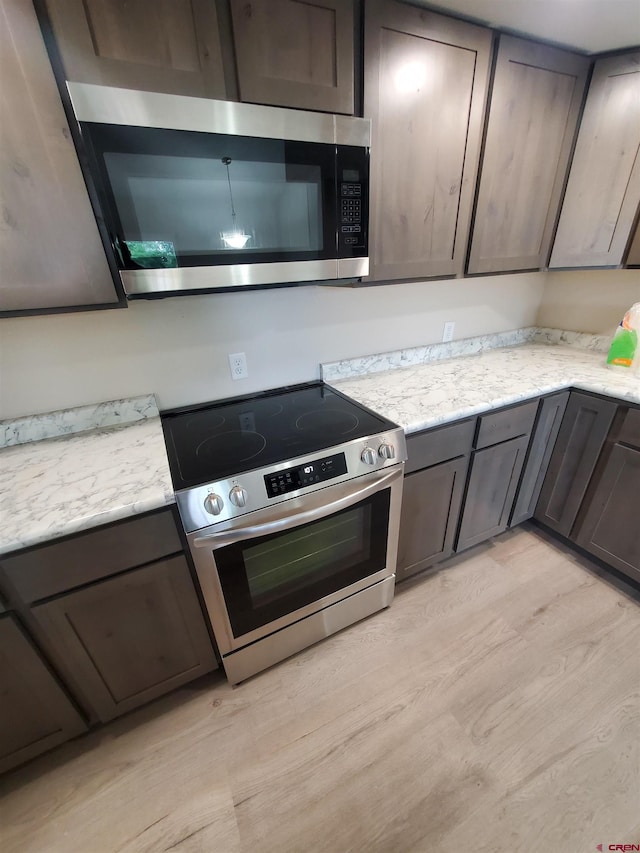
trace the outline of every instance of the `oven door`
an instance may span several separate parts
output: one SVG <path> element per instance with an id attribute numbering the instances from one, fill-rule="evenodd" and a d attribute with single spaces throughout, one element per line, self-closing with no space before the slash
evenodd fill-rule
<path id="1" fill-rule="evenodd" d="M 403 464 L 303 496 L 188 536 L 190 546 L 218 645 L 223 655 L 230 653 L 366 588 L 394 574 L 397 552 Z"/>

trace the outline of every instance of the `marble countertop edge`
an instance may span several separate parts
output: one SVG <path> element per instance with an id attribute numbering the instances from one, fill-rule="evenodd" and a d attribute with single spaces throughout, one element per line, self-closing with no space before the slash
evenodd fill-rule
<path id="1" fill-rule="evenodd" d="M 452 409 L 448 412 L 431 418 L 421 419 L 400 424 L 407 435 L 416 432 L 458 421 L 485 413 L 489 410 L 494 410 L 543 396 L 571 389 L 597 394 L 619 400 L 640 404 L 640 397 L 623 391 L 612 392 L 602 383 L 576 381 L 559 384 L 553 382 L 546 385 L 540 385 L 521 393 L 515 393 L 489 399 L 484 402 L 456 409 Z"/>
<path id="2" fill-rule="evenodd" d="M 487 352 L 381 372 L 335 380 L 331 384 L 338 390 L 394 421 L 409 434 L 440 426 L 507 406 L 570 389 L 596 394 L 632 404 L 640 404 L 640 377 L 606 367 L 599 352 L 532 343 Z"/>
<path id="3" fill-rule="evenodd" d="M 160 417 L 146 406 L 146 416 L 126 423 L 103 423 L 90 430 L 76 431 L 11 445 L 0 450 L 0 555 L 41 544 L 139 515 L 175 503 Z"/>
<path id="4" fill-rule="evenodd" d="M 30 527 L 28 536 L 9 539 L 0 542 L 0 556 L 9 554 L 13 555 L 24 549 L 29 549 L 35 546 L 51 544 L 56 541 L 78 533 L 88 532 L 115 522 L 121 521 L 175 504 L 175 496 L 173 492 L 164 495 L 164 502 L 160 502 L 157 497 L 150 497 L 97 513 L 66 520 L 63 526 Z"/>
<path id="5" fill-rule="evenodd" d="M 44 413 L 8 419 L 0 421 L 0 448 L 92 432 L 103 428 L 127 426 L 137 422 L 158 417 L 159 413 L 156 398 L 152 393 L 131 398 L 125 398 Z"/>

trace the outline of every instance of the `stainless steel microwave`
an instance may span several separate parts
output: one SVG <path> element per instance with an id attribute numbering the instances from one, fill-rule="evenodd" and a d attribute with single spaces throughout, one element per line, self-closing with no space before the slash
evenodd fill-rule
<path id="1" fill-rule="evenodd" d="M 249 286 L 359 278 L 368 274 L 369 150 L 371 130 L 369 120 L 358 118 L 68 82 L 72 105 L 79 125 L 101 209 L 128 297 L 154 297 Z"/>

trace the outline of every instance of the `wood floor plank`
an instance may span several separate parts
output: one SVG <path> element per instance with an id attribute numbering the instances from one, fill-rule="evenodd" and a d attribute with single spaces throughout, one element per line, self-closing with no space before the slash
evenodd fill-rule
<path id="1" fill-rule="evenodd" d="M 271 760 L 259 768 L 250 766 L 234 774 L 234 793 L 241 836 L 246 850 L 323 851 L 398 850 L 449 822 L 456 822 L 464 813 L 465 803 L 479 785 L 492 785 L 491 777 L 468 759 L 463 737 L 455 721 L 448 714 L 423 722 L 423 707 L 429 699 L 422 693 L 421 702 L 400 700 L 381 715 L 354 708 L 351 719 L 317 732 L 304 745 L 304 749 L 291 747 L 271 756 Z M 306 808 L 299 810 L 299 793 L 303 793 Z M 262 772 L 266 772 L 272 783 L 265 787 Z M 401 798 L 390 796 L 393 791 L 403 792 Z"/>
<path id="2" fill-rule="evenodd" d="M 234 688 L 215 673 L 0 778 L 0 850 L 4 853 L 135 853 L 170 851 L 213 853 L 454 853 L 466 849 L 495 853 L 583 853 L 601 844 L 640 842 L 640 610 L 636 601 L 595 573 L 590 565 L 525 525 L 401 585 L 391 607 Z"/>

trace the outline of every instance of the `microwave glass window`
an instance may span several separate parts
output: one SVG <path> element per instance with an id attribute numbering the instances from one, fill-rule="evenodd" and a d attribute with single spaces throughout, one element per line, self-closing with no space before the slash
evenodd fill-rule
<path id="1" fill-rule="evenodd" d="M 179 282 L 180 289 L 187 290 L 189 281 L 196 281 L 196 288 L 207 287 L 202 268 L 213 266 L 232 268 L 242 265 L 252 268 L 256 284 L 281 281 L 276 264 L 366 257 L 368 208 L 365 178 L 368 172 L 368 150 L 360 147 L 307 141 L 89 122 L 80 125 L 106 229 L 121 270 L 149 270 L 167 268 L 201 268 L 200 277 L 167 276 L 167 282 Z M 339 272 L 333 265 L 287 267 L 285 280 L 292 283 L 294 270 L 306 281 L 311 271 L 333 277 Z M 229 285 L 244 283 L 245 269 Z M 259 269 L 260 264 L 273 264 L 270 269 Z"/>
<path id="2" fill-rule="evenodd" d="M 270 251 L 316 251 L 322 248 L 321 168 L 313 165 L 232 161 L 228 170 L 224 162 L 200 158 L 106 152 L 105 162 L 111 185 L 116 190 L 115 197 L 125 242 L 163 242 L 171 244 L 177 255 L 200 255 L 229 250 L 243 250 L 248 253 Z"/>

